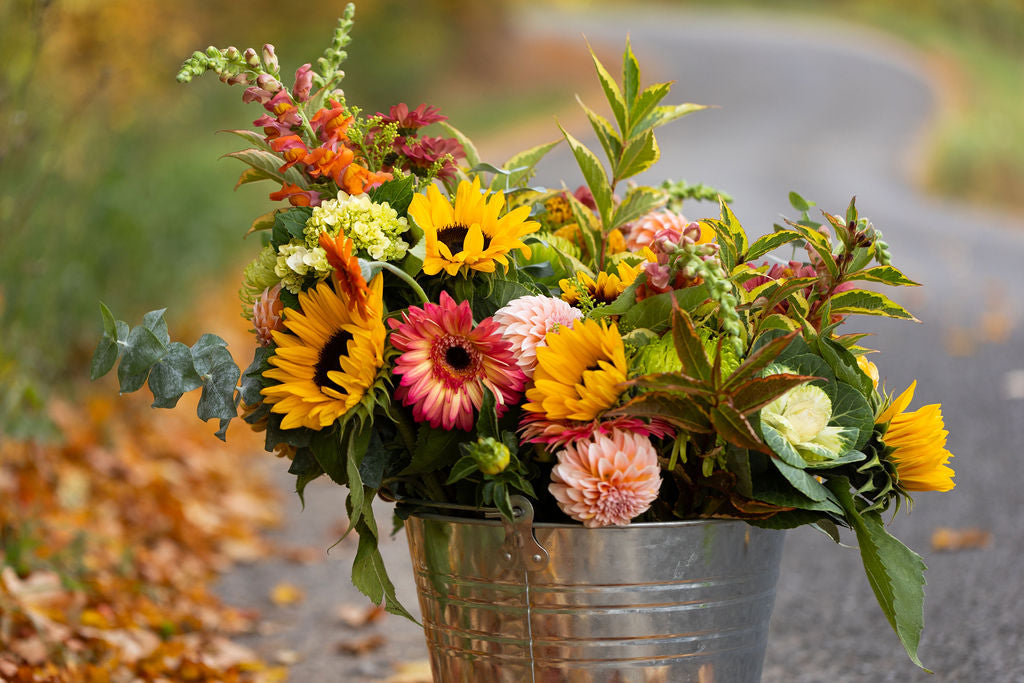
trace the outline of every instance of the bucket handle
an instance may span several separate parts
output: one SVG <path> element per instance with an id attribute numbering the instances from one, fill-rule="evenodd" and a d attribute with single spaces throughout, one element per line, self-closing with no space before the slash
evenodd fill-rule
<path id="1" fill-rule="evenodd" d="M 512 523 L 499 513 L 487 513 L 487 517 L 499 516 L 505 531 L 505 540 L 501 549 L 502 558 L 509 567 L 531 571 L 543 571 L 549 563 L 549 553 L 535 538 L 533 528 L 534 510 L 529 500 L 522 496 L 517 495 L 509 497 L 515 518 Z"/>

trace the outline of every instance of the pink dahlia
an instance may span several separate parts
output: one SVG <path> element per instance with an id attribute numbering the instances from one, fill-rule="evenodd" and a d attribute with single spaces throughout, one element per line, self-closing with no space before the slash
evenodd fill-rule
<path id="1" fill-rule="evenodd" d="M 412 307 L 403 313 L 402 320 L 389 319 L 392 345 L 402 353 L 397 360 L 394 373 L 403 376 L 395 395 L 407 406 L 411 406 L 415 420 L 428 423 L 435 428 L 473 430 L 474 415 L 482 403 L 484 386 L 495 395 L 499 417 L 518 400 L 526 384 L 526 378 L 518 367 L 509 342 L 502 339 L 497 323 L 491 318 L 486 318 L 473 328 L 471 308 L 467 300 L 457 305 L 446 292 L 442 292 L 439 304 L 427 303 L 422 308 Z"/>
<path id="2" fill-rule="evenodd" d="M 657 239 L 667 239 L 674 243 L 680 243 L 685 238 L 687 242 L 699 244 L 709 242 L 714 237 L 714 233 L 709 229 L 702 229 L 699 223 L 688 221 L 685 216 L 667 209 L 661 209 L 649 213 L 631 224 L 626 241 L 626 246 L 630 251 L 639 252 L 645 247 L 652 247 Z"/>
<path id="3" fill-rule="evenodd" d="M 552 483 L 548 486 L 559 506 L 567 515 L 589 527 L 629 524 L 632 519 L 646 511 L 657 497 L 661 483 L 660 470 L 655 449 L 647 437 L 620 430 L 613 430 L 608 436 L 597 434 L 592 439 L 568 444 L 564 450 L 557 453 L 558 463 L 552 470 Z"/>
<path id="4" fill-rule="evenodd" d="M 502 337 L 511 344 L 513 353 L 520 368 L 527 378 L 532 378 L 536 362 L 536 348 L 545 345 L 544 336 L 557 326 L 572 327 L 573 322 L 582 317 L 581 311 L 573 307 L 563 300 L 545 296 L 537 295 L 521 297 L 510 302 L 494 314 L 493 319 L 498 325 Z"/>

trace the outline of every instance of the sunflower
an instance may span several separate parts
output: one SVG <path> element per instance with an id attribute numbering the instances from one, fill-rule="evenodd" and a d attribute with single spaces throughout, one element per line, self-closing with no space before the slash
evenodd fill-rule
<path id="1" fill-rule="evenodd" d="M 574 306 L 578 304 L 580 296 L 577 286 L 576 279 L 581 282 L 596 305 L 609 304 L 615 300 L 636 278 L 643 269 L 642 265 L 632 266 L 621 260 L 617 265 L 617 274 L 611 274 L 601 271 L 598 275 L 596 281 L 584 272 L 577 272 L 574 280 L 563 279 L 558 282 L 562 292 L 561 299 Z"/>
<path id="2" fill-rule="evenodd" d="M 433 185 L 428 188 L 426 195 L 418 194 L 413 197 L 408 213 L 424 232 L 426 253 L 423 264 L 423 272 L 428 275 L 435 275 L 443 270 L 453 276 L 462 269 L 494 273 L 496 261 L 508 269 L 507 254 L 514 249 L 520 249 L 528 258 L 532 250 L 522 242 L 522 237 L 537 230 L 540 224 L 527 220 L 530 210 L 528 206 L 519 207 L 498 218 L 506 202 L 502 193 L 481 193 L 478 177 L 473 182 L 463 181 L 458 186 L 454 205 Z"/>
<path id="3" fill-rule="evenodd" d="M 403 377 L 394 395 L 412 409 L 415 420 L 429 423 L 433 428 L 473 430 L 475 414 L 482 404 L 485 386 L 494 394 L 499 417 L 518 401 L 527 379 L 518 366 L 510 343 L 502 338 L 500 328 L 493 318 L 487 318 L 474 327 L 468 300 L 457 305 L 447 292 L 442 292 L 438 304 L 426 303 L 423 308 L 411 307 L 402 314 L 402 320 L 389 319 L 392 345 L 402 353 L 396 361 L 394 373 Z"/>
<path id="4" fill-rule="evenodd" d="M 299 309 L 286 308 L 284 325 L 292 333 L 272 332 L 277 348 L 269 360 L 274 367 L 264 372 L 264 377 L 279 382 L 263 389 L 262 393 L 274 412 L 284 414 L 281 429 L 301 427 L 319 430 L 332 424 L 356 405 L 375 381 L 383 360 L 385 333 L 382 317 L 382 279 L 379 273 L 370 284 L 366 315 L 362 316 L 344 294 L 338 294 L 325 281 L 298 295 Z"/>
<path id="5" fill-rule="evenodd" d="M 583 320 L 575 323 L 571 328 L 561 327 L 555 332 L 548 333 L 545 338 L 546 346 L 537 347 L 537 363 L 534 373 L 534 386 L 527 391 L 528 402 L 522 407 L 528 412 L 542 414 L 547 421 L 567 420 L 592 421 L 601 413 L 615 405 L 623 390 L 622 384 L 627 379 L 627 367 L 623 342 L 615 324 L 609 326 L 592 320 Z"/>
<path id="6" fill-rule="evenodd" d="M 912 412 L 905 412 L 912 399 L 916 385 L 916 380 L 877 418 L 876 423 L 882 425 L 889 423 L 883 438 L 886 445 L 894 449 L 888 457 L 896 466 L 898 481 L 902 488 L 913 491 L 950 491 L 955 485 L 953 481 L 954 471 L 946 464 L 953 456 L 945 447 L 948 433 L 945 429 L 940 404 L 927 405 Z"/>

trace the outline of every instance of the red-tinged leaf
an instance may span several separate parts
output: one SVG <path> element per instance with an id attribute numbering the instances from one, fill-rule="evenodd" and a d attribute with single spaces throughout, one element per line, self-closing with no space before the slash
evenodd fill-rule
<path id="1" fill-rule="evenodd" d="M 738 387 L 731 393 L 731 402 L 734 408 L 744 415 L 749 414 L 762 408 L 791 389 L 812 380 L 821 378 L 786 373 L 774 375 L 768 377 L 751 379 Z"/>
<path id="2" fill-rule="evenodd" d="M 704 349 L 703 343 L 698 335 L 688 314 L 673 300 L 672 333 L 677 354 L 683 366 L 682 373 L 706 382 L 711 379 L 711 367 Z"/>
<path id="3" fill-rule="evenodd" d="M 771 450 L 764 442 L 744 415 L 728 404 L 721 404 L 711 408 L 709 416 L 716 432 L 723 438 L 734 445 L 771 454 Z"/>
<path id="4" fill-rule="evenodd" d="M 657 373 L 649 375 L 642 376 L 628 382 L 626 386 L 632 386 L 653 391 L 682 393 L 711 399 L 715 393 L 712 386 L 681 373 Z"/>
<path id="5" fill-rule="evenodd" d="M 795 337 L 797 333 L 794 332 L 777 337 L 755 351 L 742 363 L 735 370 L 723 384 L 723 389 L 731 390 L 739 383 L 756 375 L 776 359 Z"/>
<path id="6" fill-rule="evenodd" d="M 648 393 L 635 398 L 618 408 L 609 412 L 610 416 L 622 416 L 658 418 L 682 430 L 698 433 L 710 433 L 714 431 L 704 408 L 690 398 L 671 396 L 658 393 Z"/>
<path id="7" fill-rule="evenodd" d="M 275 222 L 275 217 L 278 212 L 282 210 L 276 209 L 260 216 L 253 221 L 246 235 L 259 231 L 272 229 Z"/>
<path id="8" fill-rule="evenodd" d="M 234 189 L 236 190 L 243 185 L 248 183 L 257 182 L 261 180 L 277 180 L 275 177 L 259 169 L 250 167 L 244 170 L 239 177 Z"/>

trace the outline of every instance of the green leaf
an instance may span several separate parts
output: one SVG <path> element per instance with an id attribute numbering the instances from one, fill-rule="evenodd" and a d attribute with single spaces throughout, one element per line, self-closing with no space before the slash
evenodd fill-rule
<path id="1" fill-rule="evenodd" d="M 768 490 L 764 491 L 756 491 L 754 496 L 756 500 L 779 506 L 819 512 L 827 512 L 837 514 L 842 514 L 842 508 L 830 497 L 821 501 L 815 501 L 800 493 L 792 490 L 782 491 Z"/>
<path id="2" fill-rule="evenodd" d="M 203 380 L 195 370 L 191 353 L 189 347 L 179 342 L 174 342 L 169 345 L 165 354 L 152 368 L 148 380 L 148 385 L 154 397 L 153 407 L 164 408 L 173 408 L 184 393 L 191 391 L 203 385 Z"/>
<path id="3" fill-rule="evenodd" d="M 755 376 L 774 361 L 778 359 L 797 337 L 794 333 L 775 335 L 764 335 L 759 338 L 760 344 L 757 344 L 750 354 L 732 373 L 723 384 L 723 389 L 732 389 L 739 383 Z"/>
<path id="4" fill-rule="evenodd" d="M 90 367 L 90 379 L 95 380 L 107 374 L 113 367 L 119 356 L 119 348 L 117 342 L 106 334 L 104 334 L 98 343 L 91 360 Z"/>
<path id="5" fill-rule="evenodd" d="M 778 458 L 788 465 L 800 469 L 805 468 L 807 464 L 805 460 L 787 439 L 777 430 L 766 422 L 762 420 L 760 423 L 760 429 L 765 441 Z"/>
<path id="6" fill-rule="evenodd" d="M 197 406 L 197 414 L 199 418 L 205 421 L 211 418 L 228 420 L 237 416 L 237 410 L 234 398 L 234 393 L 240 374 L 240 370 L 229 354 L 225 350 L 224 357 L 203 376 L 203 390 Z"/>
<path id="7" fill-rule="evenodd" d="M 238 136 L 245 140 L 250 144 L 260 149 L 268 151 L 272 150 L 265 137 L 256 131 L 245 129 L 224 129 L 216 132 L 223 133 L 229 133 Z"/>
<path id="8" fill-rule="evenodd" d="M 920 322 L 903 307 L 881 294 L 867 290 L 856 289 L 842 292 L 831 297 L 831 311 L 833 315 L 845 315 L 856 314 L 871 315 L 910 320 Z"/>
<path id="9" fill-rule="evenodd" d="M 670 396 L 658 393 L 644 393 L 610 412 L 610 415 L 621 415 L 641 417 L 658 418 L 684 431 L 699 433 L 713 433 L 709 415 L 691 398 Z"/>
<path id="10" fill-rule="evenodd" d="M 853 273 L 847 276 L 847 280 L 861 280 L 894 286 L 920 286 L 920 284 L 906 277 L 901 271 L 894 267 L 890 266 L 876 266 L 871 268 Z"/>
<path id="11" fill-rule="evenodd" d="M 468 166 L 472 167 L 478 165 L 481 161 L 479 153 L 470 139 L 464 134 L 446 121 L 442 121 L 438 123 L 448 136 L 454 138 L 462 146 Z"/>
<path id="12" fill-rule="evenodd" d="M 137 326 L 131 330 L 126 341 L 126 347 L 118 369 L 118 377 L 121 393 L 134 392 L 143 386 L 153 365 L 162 357 L 166 350 L 165 346 L 151 330 L 143 326 Z"/>
<path id="13" fill-rule="evenodd" d="M 861 370 L 856 358 L 852 353 L 841 344 L 832 339 L 820 335 L 815 341 L 815 346 L 819 354 L 828 364 L 835 374 L 836 378 L 856 388 L 865 396 L 871 395 L 874 390 L 873 381 Z"/>
<path id="14" fill-rule="evenodd" d="M 594 52 L 592 48 L 588 45 L 598 76 L 600 82 L 610 107 L 621 131 L 625 131 L 627 126 L 627 106 L 622 94 L 617 83 L 600 61 Z"/>
<path id="15" fill-rule="evenodd" d="M 466 455 L 457 460 L 451 468 L 449 476 L 444 485 L 449 485 L 457 482 L 477 472 L 479 468 L 476 461 L 472 456 Z"/>
<path id="16" fill-rule="evenodd" d="M 749 247 L 747 237 L 745 232 L 732 210 L 723 198 L 719 198 L 721 219 L 707 221 L 715 231 L 718 236 L 719 242 L 726 250 L 728 256 L 723 255 L 723 265 L 728 273 L 738 264 L 740 255 L 748 253 Z"/>
<path id="17" fill-rule="evenodd" d="M 626 141 L 620 157 L 615 161 L 612 174 L 613 180 L 617 182 L 636 175 L 648 169 L 656 163 L 660 157 L 660 150 L 652 130 L 648 130 Z"/>
<path id="18" fill-rule="evenodd" d="M 852 438 L 851 447 L 855 449 L 864 448 L 874 431 L 874 413 L 864 395 L 855 388 L 844 382 L 836 382 L 836 397 L 832 402 L 832 416 L 829 423 L 843 427 Z"/>
<path id="19" fill-rule="evenodd" d="M 271 347 L 256 347 L 253 360 L 242 374 L 239 392 L 242 402 L 249 406 L 254 406 L 262 400 L 261 390 L 265 385 L 262 375 L 270 366 L 268 360 L 273 354 Z"/>
<path id="20" fill-rule="evenodd" d="M 610 162 L 611 163 L 621 155 L 622 149 L 622 141 L 618 133 L 607 119 L 595 112 L 585 105 L 581 99 L 577 96 L 577 101 L 586 114 Z"/>
<path id="21" fill-rule="evenodd" d="M 845 465 L 861 462 L 867 458 L 866 454 L 856 450 L 851 450 L 839 457 L 831 460 L 827 460 L 818 462 L 808 463 L 806 469 L 810 470 L 833 469 Z"/>
<path id="22" fill-rule="evenodd" d="M 476 431 L 478 438 L 491 438 L 500 440 L 501 435 L 498 423 L 496 408 L 496 399 L 494 394 L 489 388 L 483 387 L 483 397 L 479 411 L 476 427 Z"/>
<path id="23" fill-rule="evenodd" d="M 926 567 L 920 556 L 915 553 L 887 532 L 878 512 L 861 514 L 850 491 L 850 482 L 845 478 L 837 478 L 829 481 L 829 486 L 845 510 L 847 520 L 855 531 L 866 575 L 883 612 L 905 648 L 910 659 L 924 670 L 917 653 L 923 628 L 924 574 Z"/>
<path id="24" fill-rule="evenodd" d="M 681 308 L 675 308 L 672 313 L 672 335 L 677 354 L 682 364 L 682 373 L 705 382 L 711 380 L 711 365 L 708 359 L 703 343 L 698 335 L 688 314 Z"/>
<path id="25" fill-rule="evenodd" d="M 589 255 L 589 262 L 596 265 L 600 254 L 600 246 L 603 241 L 602 228 L 592 211 L 581 202 L 571 193 L 566 192 L 565 196 L 569 202 L 575 220 L 581 231 L 583 236 L 586 254 Z"/>
<path id="26" fill-rule="evenodd" d="M 276 247 L 287 243 L 292 239 L 305 239 L 304 229 L 307 221 L 312 216 L 312 210 L 308 207 L 295 207 L 290 209 L 276 213 L 274 217 L 274 224 L 272 232 L 272 242 Z"/>
<path id="27" fill-rule="evenodd" d="M 764 451 L 768 450 L 761 437 L 754 429 L 747 417 L 727 403 L 723 403 L 711 408 L 709 415 L 714 428 L 721 438 L 738 447 Z"/>
<path id="28" fill-rule="evenodd" d="M 563 128 L 559 126 L 576 160 L 582 174 L 592 194 L 602 220 L 602 227 L 610 222 L 611 211 L 613 202 L 611 188 L 605 171 L 597 157 L 585 146 Z"/>
<path id="29" fill-rule="evenodd" d="M 821 512 L 798 509 L 780 512 L 766 519 L 750 519 L 746 520 L 748 524 L 760 528 L 782 530 L 795 528 L 804 526 L 809 524 L 813 524 L 823 516 Z"/>
<path id="30" fill-rule="evenodd" d="M 253 168 L 263 172 L 272 178 L 282 183 L 294 184 L 305 190 L 309 188 L 309 183 L 301 172 L 293 166 L 283 171 L 278 170 L 284 164 L 284 160 L 276 154 L 270 151 L 252 148 L 226 154 L 222 156 L 238 159 Z"/>
<path id="31" fill-rule="evenodd" d="M 704 105 L 688 103 L 677 105 L 659 106 L 643 120 L 636 123 L 632 126 L 631 135 L 637 135 L 644 131 L 664 125 L 681 117 L 708 108 Z"/>
<path id="32" fill-rule="evenodd" d="M 434 429 L 425 423 L 421 423 L 418 430 L 415 448 L 411 462 L 400 474 L 404 476 L 433 472 L 454 462 L 458 453 L 458 444 L 467 441 L 471 437 L 468 433 L 455 430 Z"/>
<path id="33" fill-rule="evenodd" d="M 744 255 L 744 261 L 751 261 L 759 258 L 779 247 L 786 244 L 803 238 L 798 232 L 790 230 L 781 230 L 763 236 L 757 239 L 749 248 Z"/>
<path id="34" fill-rule="evenodd" d="M 628 111 L 631 112 L 639 92 L 640 76 L 640 68 L 637 60 L 631 48 L 630 42 L 627 36 L 626 44 L 623 56 L 623 99 Z M 626 120 L 630 120 L 629 115 Z M 625 126 L 622 131 L 626 131 Z"/>
<path id="35" fill-rule="evenodd" d="M 509 172 L 505 180 L 506 187 L 498 187 L 499 175 L 491 179 L 491 190 L 514 188 L 523 185 L 533 173 L 536 166 L 542 158 L 556 146 L 561 143 L 560 139 L 527 149 L 512 156 L 501 167 Z"/>
<path id="36" fill-rule="evenodd" d="M 146 313 L 143 317 L 143 326 L 150 330 L 164 346 L 170 344 L 170 338 L 167 324 L 163 316 L 167 309 L 160 309 Z"/>
<path id="37" fill-rule="evenodd" d="M 264 180 L 278 180 L 266 172 L 255 168 L 246 168 L 240 175 L 234 189 L 237 189 L 243 185 L 261 181 Z"/>
<path id="38" fill-rule="evenodd" d="M 631 102 L 629 115 L 630 123 L 630 130 L 627 135 L 631 136 L 646 129 L 639 127 L 654 110 L 661 101 L 670 91 L 671 83 L 656 83 L 648 87 Z"/>
<path id="39" fill-rule="evenodd" d="M 803 384 L 812 378 L 806 376 L 790 374 L 777 374 L 762 378 L 752 378 L 731 391 L 731 404 L 744 415 L 760 409 L 791 389 Z"/>
<path id="40" fill-rule="evenodd" d="M 310 440 L 309 449 L 324 472 L 336 483 L 344 486 L 348 484 L 347 474 L 342 442 L 344 437 L 339 435 L 339 428 L 343 432 L 350 427 L 351 422 L 340 425 L 336 425 L 313 432 Z"/>
<path id="41" fill-rule="evenodd" d="M 303 506 L 305 505 L 304 496 L 304 491 L 307 484 L 323 475 L 324 471 L 310 449 L 308 447 L 298 448 L 287 472 L 296 476 L 296 491 Z"/>
<path id="42" fill-rule="evenodd" d="M 117 326 L 115 318 L 109 308 L 100 301 L 101 318 L 105 335 L 116 341 L 119 339 Z"/>
<path id="43" fill-rule="evenodd" d="M 799 491 L 812 500 L 818 502 L 827 500 L 830 496 L 829 490 L 824 487 L 820 482 L 802 469 L 790 465 L 777 458 L 772 458 L 771 462 L 782 475 Z"/>
<path id="44" fill-rule="evenodd" d="M 352 567 L 352 584 L 378 606 L 383 601 L 387 612 L 415 621 L 411 614 L 403 607 L 397 598 L 394 586 L 387 574 L 378 545 L 378 532 L 372 508 L 372 497 L 367 495 L 360 523 L 356 529 L 359 541 Z"/>
<path id="45" fill-rule="evenodd" d="M 619 326 L 622 330 L 644 328 L 657 332 L 668 328 L 671 323 L 673 307 L 677 305 L 681 311 L 692 312 L 702 303 L 708 299 L 709 294 L 706 285 L 699 285 L 669 292 L 665 292 L 645 299 L 629 308 L 620 316 Z M 612 305 L 617 306 L 618 298 Z"/>
<path id="46" fill-rule="evenodd" d="M 375 203 L 386 203 L 401 216 L 405 215 L 412 200 L 415 178 L 413 174 L 397 177 L 372 189 L 368 193 L 370 200 Z"/>

